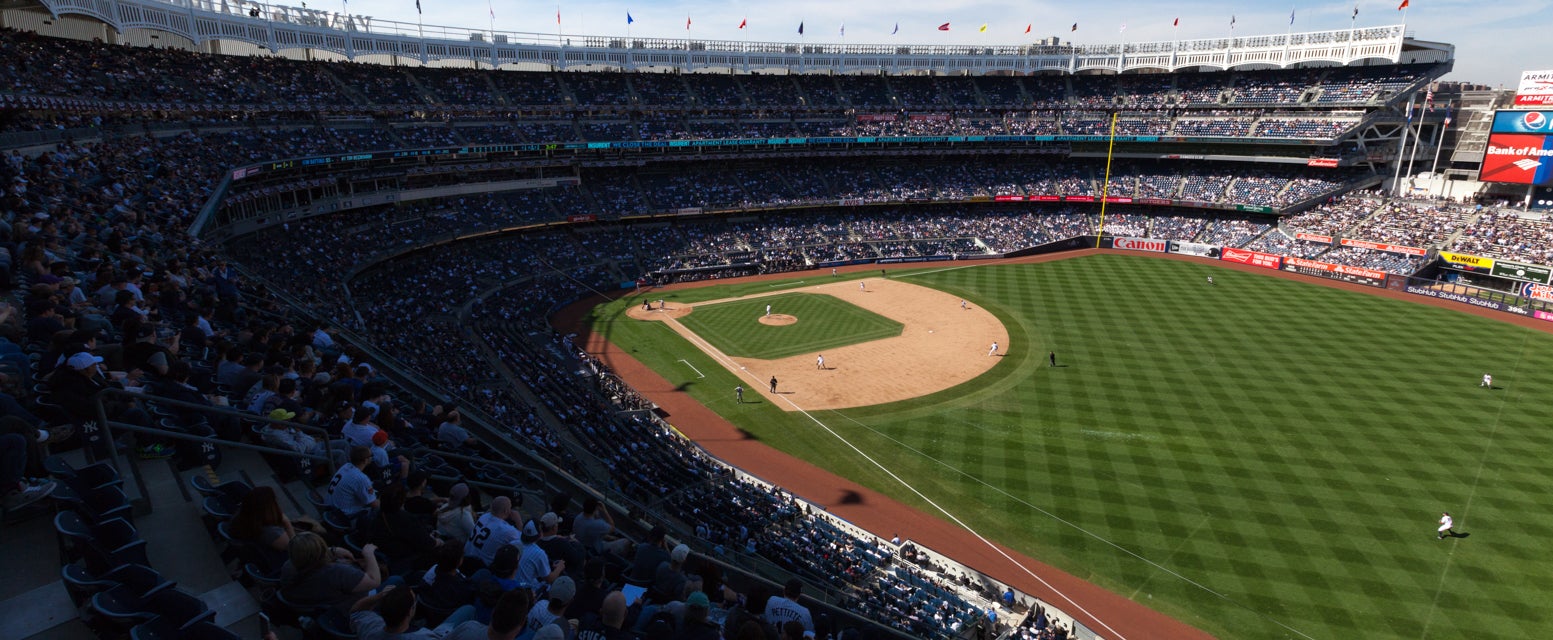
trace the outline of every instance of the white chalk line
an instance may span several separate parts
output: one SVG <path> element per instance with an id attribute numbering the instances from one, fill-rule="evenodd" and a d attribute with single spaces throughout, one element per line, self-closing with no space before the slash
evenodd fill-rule
<path id="1" fill-rule="evenodd" d="M 800 413 L 939 512 L 954 523 L 974 536 L 986 546 L 1060 597 L 1099 626 L 1103 627 L 1118 640 L 1127 640 L 1124 636 L 1058 588 L 1019 562 L 986 537 L 878 461 L 786 396 L 779 398 L 786 402 L 796 411 Z M 746 375 L 754 382 L 760 382 L 760 377 L 747 369 L 739 366 L 721 352 L 694 333 L 688 332 L 682 334 L 731 371 L 737 371 Z M 668 322 L 678 323 L 674 318 L 667 318 Z"/>
<path id="2" fill-rule="evenodd" d="M 695 371 L 699 378 L 705 378 L 706 376 L 697 368 L 691 363 L 684 359 L 679 359 L 678 362 L 684 363 L 694 371 Z"/>

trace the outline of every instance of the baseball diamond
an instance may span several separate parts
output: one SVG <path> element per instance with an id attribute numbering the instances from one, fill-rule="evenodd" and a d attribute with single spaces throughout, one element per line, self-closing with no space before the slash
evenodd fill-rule
<path id="1" fill-rule="evenodd" d="M 1412 637 L 1425 618 L 1442 638 L 1490 626 L 1521 637 L 1549 621 L 1537 603 L 1551 595 L 1536 577 L 1550 570 L 1535 532 L 1553 524 L 1544 510 L 1525 510 L 1553 487 L 1534 461 L 1549 441 L 1541 428 L 1540 390 L 1553 382 L 1553 336 L 1432 306 L 1433 301 L 1375 289 L 1214 262 L 1081 252 L 1082 257 L 1039 264 L 996 263 L 893 271 L 889 283 L 935 290 L 955 317 L 962 297 L 997 318 L 1009 332 L 1007 358 L 985 358 L 986 338 L 947 358 L 998 364 L 953 389 L 880 404 L 825 409 L 798 392 L 781 397 L 805 413 L 785 411 L 780 402 L 722 416 L 758 442 L 728 437 L 684 400 L 727 412 L 724 390 L 740 383 L 759 389 L 764 371 L 716 370 L 708 384 L 672 390 L 682 376 L 662 359 L 705 344 L 686 332 L 649 331 L 651 323 L 610 321 L 630 302 L 596 308 L 593 327 L 608 327 L 613 346 L 591 338 L 589 348 L 667 409 L 669 420 L 716 455 L 790 488 L 875 532 L 920 527 L 923 540 L 940 532 L 925 520 L 903 521 L 880 506 L 838 500 L 836 486 L 855 483 L 903 502 L 936 521 L 950 521 L 1221 637 Z M 974 567 L 1015 584 L 1029 583 L 1026 567 L 1062 575 L 1021 555 L 1017 564 L 992 551 L 959 547 Z M 1456 513 L 1458 530 L 1477 530 L 1452 552 L 1434 544 L 1435 505 L 1470 503 L 1471 513 Z M 783 390 L 860 365 L 832 350 L 836 372 L 797 369 L 781 375 Z M 1463 393 L 1478 382 L 1453 373 L 1462 367 L 1502 372 L 1498 396 Z M 739 296 L 748 281 L 705 288 L 668 287 L 681 300 Z M 750 449 L 770 446 L 848 479 L 836 481 Z M 1045 362 L 1052 350 L 1064 353 L 1058 367 Z M 1200 286 L 1212 274 L 1219 287 Z"/>

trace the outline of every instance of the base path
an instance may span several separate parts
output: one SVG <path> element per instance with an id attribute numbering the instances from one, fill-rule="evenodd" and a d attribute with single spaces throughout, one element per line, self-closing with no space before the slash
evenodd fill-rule
<path id="1" fill-rule="evenodd" d="M 991 343 L 999 344 L 998 356 L 1009 353 L 1009 332 L 995 316 L 978 305 L 961 306 L 961 299 L 928 287 L 886 278 L 872 278 L 829 283 L 757 295 L 692 303 L 679 303 L 665 310 L 629 307 L 626 315 L 637 320 L 661 321 L 784 411 L 841 409 L 896 402 L 928 395 L 971 380 L 995 366 L 1001 357 L 986 357 Z M 829 295 L 902 324 L 901 335 L 773 360 L 727 356 L 678 321 L 699 307 L 797 292 Z M 775 314 L 757 318 L 763 324 L 792 324 L 803 320 L 789 315 Z M 768 379 L 778 378 L 780 399 L 769 392 Z M 816 368 L 817 356 L 824 354 L 825 370 Z"/>

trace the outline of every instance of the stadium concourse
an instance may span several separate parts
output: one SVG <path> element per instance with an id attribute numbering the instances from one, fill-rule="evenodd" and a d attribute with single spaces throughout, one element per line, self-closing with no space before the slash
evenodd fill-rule
<path id="1" fill-rule="evenodd" d="M 610 587 L 641 587 L 664 615 L 633 606 L 626 623 L 648 637 L 722 618 L 725 635 L 772 634 L 784 598 L 809 606 L 815 635 L 1061 638 L 1123 627 L 1120 598 L 1094 594 L 1114 609 L 1069 610 L 981 572 L 983 558 L 960 558 L 948 526 L 933 522 L 934 545 L 898 544 L 816 508 L 816 503 L 725 466 L 645 412 L 652 404 L 547 321 L 561 306 L 626 282 L 661 283 L 787 272 L 840 262 L 995 256 L 1092 234 L 1101 224 L 1096 198 L 1115 197 L 1101 232 L 1251 249 L 1406 274 L 1422 264 L 1413 254 L 1336 244 L 1331 238 L 1545 261 L 1553 254 L 1547 223 L 1462 204 L 1393 201 L 1360 190 L 1375 178 L 1370 168 L 1124 158 L 1106 183 L 1103 159 L 1052 140 L 978 154 L 932 147 L 832 147 L 794 159 L 766 150 L 704 158 L 538 156 L 348 167 L 305 157 L 389 150 L 429 159 L 466 145 L 835 136 L 1086 136 L 1102 134 L 1113 112 L 1124 135 L 1228 138 L 1268 153 L 1325 140 L 1336 154 L 1362 121 L 1443 72 L 1438 65 L 1179 73 L 1115 78 L 1054 76 L 920 77 L 487 72 L 235 57 L 67 40 L 0 31 L 0 146 L 6 236 L 0 261 L 13 298 L 0 309 L 8 454 L 24 461 L 5 497 L 6 517 L 39 554 L 4 551 L 6 617 L 52 595 L 69 598 L 66 617 L 39 622 L 40 606 L 13 630 L 120 633 L 130 626 L 191 637 L 173 621 L 248 625 L 261 604 L 279 624 L 341 635 L 347 622 L 330 614 L 396 575 L 415 588 L 428 625 L 470 609 L 486 619 L 547 594 L 571 617 L 613 621 Z M 379 487 L 365 525 L 343 515 L 364 507 L 330 495 L 332 466 L 356 459 Z M 505 500 L 515 504 L 514 551 L 461 560 L 477 516 L 493 531 Z M 322 548 L 310 528 L 357 559 L 328 594 L 295 575 Z M 1124 637 L 1192 637 L 1194 631 L 1156 619 Z M 226 479 L 193 507 L 184 488 L 210 473 Z M 166 578 L 223 605 L 213 614 L 162 585 Z M 113 450 L 124 463 L 70 469 Z M 100 403 L 118 442 L 93 428 Z M 216 438 L 221 447 L 189 446 L 190 437 Z M 168 469 L 128 460 L 170 458 Z M 271 447 L 262 458 L 236 445 Z M 778 598 L 789 577 L 802 587 Z"/>

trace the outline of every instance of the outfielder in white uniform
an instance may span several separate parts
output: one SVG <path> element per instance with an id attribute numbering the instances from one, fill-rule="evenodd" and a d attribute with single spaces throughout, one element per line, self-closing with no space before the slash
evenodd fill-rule
<path id="1" fill-rule="evenodd" d="M 1485 373 L 1482 378 L 1482 382 L 1480 383 L 1480 387 L 1487 387 L 1492 389 L 1492 379 L 1491 374 Z"/>
<path id="2" fill-rule="evenodd" d="M 866 283 L 862 281 L 859 282 L 860 291 L 866 291 Z"/>
<path id="3" fill-rule="evenodd" d="M 1454 538 L 1453 524 L 1453 520 L 1448 512 L 1443 512 L 1439 522 L 1437 539 L 1443 539 L 1448 535 Z"/>
<path id="4" fill-rule="evenodd" d="M 817 369 L 825 369 L 824 359 L 823 355 L 817 355 Z"/>
<path id="5" fill-rule="evenodd" d="M 765 308 L 765 315 L 769 317 L 771 314 L 771 305 L 767 304 Z"/>
<path id="6" fill-rule="evenodd" d="M 994 341 L 991 345 L 989 351 L 987 355 L 990 357 L 996 355 L 999 347 L 998 343 Z"/>

